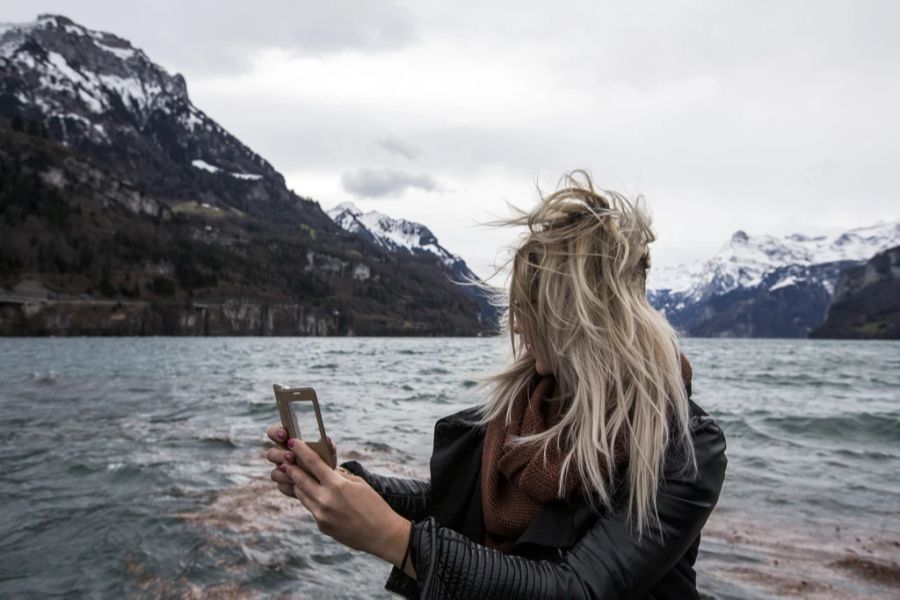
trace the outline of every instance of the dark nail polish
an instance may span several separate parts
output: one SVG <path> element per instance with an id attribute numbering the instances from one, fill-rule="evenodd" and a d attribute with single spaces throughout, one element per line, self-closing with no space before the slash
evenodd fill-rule
<path id="1" fill-rule="evenodd" d="M 288 448 L 292 448 L 295 442 L 293 439 L 291 439 L 287 441 L 287 444 Z"/>
<path id="2" fill-rule="evenodd" d="M 284 461 L 286 462 L 290 462 L 293 456 L 291 453 L 285 453 L 284 456 Z"/>
<path id="3" fill-rule="evenodd" d="M 281 471 L 284 472 L 286 472 L 286 468 L 287 468 L 285 464 L 279 464 L 277 468 Z"/>

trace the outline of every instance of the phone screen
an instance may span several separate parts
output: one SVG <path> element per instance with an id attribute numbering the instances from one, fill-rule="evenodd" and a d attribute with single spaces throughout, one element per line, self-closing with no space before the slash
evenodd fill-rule
<path id="1" fill-rule="evenodd" d="M 290 402 L 291 410 L 297 430 L 298 437 L 307 441 L 316 441 L 320 439 L 320 433 L 314 407 L 312 402 L 307 400 L 298 400 Z"/>

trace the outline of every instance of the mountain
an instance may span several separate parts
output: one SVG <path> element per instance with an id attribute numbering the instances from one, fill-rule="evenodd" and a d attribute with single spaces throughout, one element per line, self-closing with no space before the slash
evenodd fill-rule
<path id="1" fill-rule="evenodd" d="M 468 282 L 479 281 L 462 258 L 452 253 L 441 245 L 434 234 L 424 225 L 403 219 L 394 218 L 377 211 L 363 212 L 351 202 L 343 202 L 328 210 L 327 214 L 343 229 L 387 250 L 396 253 L 433 257 L 451 280 L 462 285 L 462 289 L 479 304 L 481 316 L 485 323 L 496 324 L 499 317 L 497 309 L 490 301 L 489 294 L 483 289 Z"/>
<path id="2" fill-rule="evenodd" d="M 0 334 L 52 334 L 477 335 L 491 331 L 477 302 L 448 279 L 443 268 L 422 256 L 392 252 L 339 228 L 315 201 L 295 195 L 275 168 L 191 103 L 184 79 L 154 63 L 144 52 L 112 34 L 90 30 L 62 16 L 42 15 L 32 24 L 0 25 Z"/>
<path id="3" fill-rule="evenodd" d="M 62 16 L 42 15 L 33 23 L 0 26 L 0 58 L 4 75 L 0 81 L 0 115 L 42 122 L 54 139 L 83 154 L 145 192 L 165 198 L 195 198 L 220 207 L 228 205 L 253 215 L 323 226 L 326 217 L 314 202 L 299 198 L 286 189 L 283 177 L 269 164 L 190 102 L 184 77 L 169 73 L 125 40 L 108 33 L 89 30 Z"/>
<path id="4" fill-rule="evenodd" d="M 865 263 L 845 270 L 841 275 L 825 322 L 811 333 L 811 337 L 822 338 L 863 338 L 900 339 L 900 245 L 877 254 Z"/>
<path id="5" fill-rule="evenodd" d="M 767 235 L 751 236 L 740 230 L 708 262 L 690 267 L 682 266 L 650 272 L 648 279 L 648 296 L 652 304 L 664 313 L 673 325 L 688 335 L 716 337 L 805 337 L 823 322 L 842 270 L 862 264 L 876 253 L 900 243 L 900 221 L 853 229 L 834 236 L 809 236 L 794 234 L 782 237 Z"/>

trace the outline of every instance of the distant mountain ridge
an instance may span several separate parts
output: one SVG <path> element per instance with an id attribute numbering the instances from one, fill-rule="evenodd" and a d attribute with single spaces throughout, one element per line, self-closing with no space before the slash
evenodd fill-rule
<path id="1" fill-rule="evenodd" d="M 797 233 L 781 237 L 766 235 L 751 236 L 743 231 L 736 231 L 729 241 L 706 263 L 692 268 L 681 266 L 651 272 L 648 282 L 648 288 L 689 294 L 695 298 L 711 293 L 723 293 L 738 287 L 753 287 L 761 283 L 766 274 L 787 266 L 809 266 L 834 262 L 867 260 L 878 252 L 900 243 L 900 220 L 856 228 L 834 235 L 805 236 Z"/>
<path id="2" fill-rule="evenodd" d="M 0 158 L 0 296 L 8 299 L 0 332 L 121 334 L 388 335 L 479 335 L 493 331 L 495 323 L 485 321 L 481 304 L 447 279 L 444 264 L 421 256 L 390 251 L 338 227 L 316 202 L 293 193 L 275 168 L 191 103 L 184 78 L 157 65 L 142 51 L 116 35 L 88 29 L 61 15 L 42 15 L 33 23 L 0 25 Z M 112 318 L 92 306 L 98 302 L 134 307 L 133 314 Z M 48 289 L 46 298 L 22 298 L 13 291 Z M 66 311 L 79 310 L 79 319 L 68 319 Z M 43 204 L 31 200 L 40 196 L 53 200 Z"/>
<path id="3" fill-rule="evenodd" d="M 496 308 L 491 304 L 490 299 L 483 289 L 467 284 L 471 281 L 478 281 L 478 277 L 471 270 L 462 258 L 454 254 L 441 245 L 434 234 L 425 225 L 400 218 L 394 218 L 375 210 L 364 212 L 351 202 L 343 202 L 326 211 L 333 221 L 343 229 L 392 252 L 433 255 L 439 260 L 445 271 L 452 280 L 464 285 L 463 289 L 478 302 L 485 322 L 496 322 L 499 316 Z"/>
<path id="4" fill-rule="evenodd" d="M 842 270 L 864 263 L 875 254 L 900 243 L 900 220 L 852 229 L 833 236 L 808 236 L 797 234 L 780 237 L 768 235 L 751 236 L 740 230 L 709 260 L 701 264 L 651 271 L 648 280 L 648 296 L 652 304 L 665 313 L 671 322 L 689 335 L 753 337 L 805 337 L 823 321 Z"/>

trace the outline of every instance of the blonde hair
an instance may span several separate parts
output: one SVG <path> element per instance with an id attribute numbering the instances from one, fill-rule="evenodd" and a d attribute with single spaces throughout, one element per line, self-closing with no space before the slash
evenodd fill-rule
<path id="1" fill-rule="evenodd" d="M 591 505 L 611 508 L 619 493 L 627 491 L 627 519 L 641 535 L 648 525 L 659 525 L 655 499 L 667 450 L 673 449 L 685 458 L 685 469 L 696 468 L 688 426 L 689 406 L 680 366 L 680 352 L 677 334 L 664 317 L 648 303 L 645 278 L 650 265 L 649 244 L 656 239 L 640 195 L 634 204 L 617 192 L 595 190 L 588 173 L 579 169 L 565 176 L 556 192 L 543 196 L 531 211 L 516 210 L 517 216 L 494 223 L 524 226 L 528 229 L 514 253 L 508 295 L 501 317 L 501 328 L 511 337 L 512 362 L 506 369 L 482 379 L 492 391 L 478 409 L 476 422 L 482 425 L 501 416 L 509 423 L 513 404 L 535 375 L 534 357 L 523 349 L 523 337 L 529 341 L 534 354 L 543 358 L 555 376 L 562 417 L 558 424 L 543 432 L 513 439 L 512 444 L 542 443 L 545 460 L 550 442 L 564 452 L 558 494 L 562 498 L 568 469 L 576 468 Z M 621 475 L 628 490 L 614 489 Z M 627 458 L 617 469 L 617 456 Z"/>

